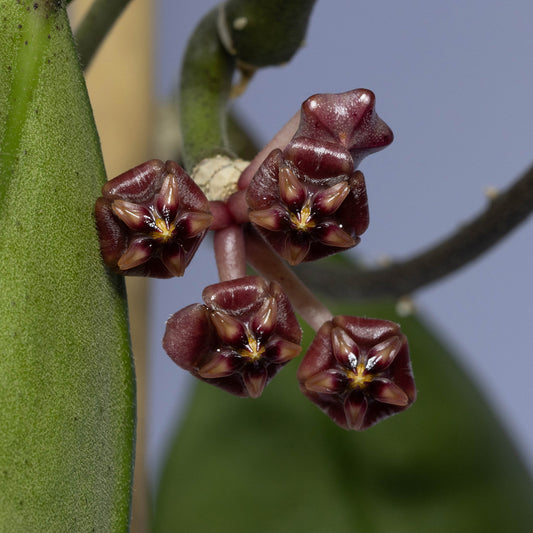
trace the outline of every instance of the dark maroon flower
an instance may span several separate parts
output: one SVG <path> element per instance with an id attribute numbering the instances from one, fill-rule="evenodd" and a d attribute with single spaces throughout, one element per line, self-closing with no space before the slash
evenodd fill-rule
<path id="1" fill-rule="evenodd" d="M 415 401 L 416 391 L 410 363 L 407 341 L 397 324 L 383 320 L 342 316 L 336 316 L 321 327 L 303 359 L 298 371 L 298 377 L 302 392 L 339 425 L 345 429 L 364 430 L 383 419 L 405 409 Z"/>
<path id="2" fill-rule="evenodd" d="M 286 148 L 284 154 L 286 158 L 292 160 L 302 172 L 318 176 L 325 175 L 350 174 L 359 164 L 363 158 L 389 145 L 393 139 L 393 133 L 385 122 L 381 120 L 375 111 L 375 96 L 372 91 L 365 89 L 356 89 L 344 93 L 334 94 L 317 94 L 310 97 L 302 104 L 298 130 Z"/>
<path id="3" fill-rule="evenodd" d="M 249 207 L 249 218 L 261 234 L 280 255 L 293 265 L 306 261 L 311 261 L 343 250 L 355 246 L 360 240 L 359 236 L 367 229 L 369 221 L 367 197 L 363 174 L 358 171 L 345 175 L 315 178 L 302 172 L 292 161 L 284 158 L 281 150 L 273 150 L 256 173 L 248 190 L 246 199 Z"/>
<path id="4" fill-rule="evenodd" d="M 208 202 L 203 193 L 182 168 L 172 161 L 151 160 L 136 167 L 107 182 L 102 189 L 102 196 L 96 200 L 95 215 L 100 238 L 101 253 L 105 263 L 116 272 L 125 275 L 140 275 L 164 278 L 182 276 L 203 238 L 213 219 L 209 211 Z"/>
<path id="5" fill-rule="evenodd" d="M 177 364 L 200 379 L 238 396 L 259 397 L 267 383 L 287 362 L 298 355 L 301 349 L 301 330 L 288 300 L 277 283 L 269 283 L 260 277 L 250 276 L 208 286 L 203 293 L 204 304 L 191 305 L 174 314 L 167 322 L 163 343 L 164 349 Z"/>

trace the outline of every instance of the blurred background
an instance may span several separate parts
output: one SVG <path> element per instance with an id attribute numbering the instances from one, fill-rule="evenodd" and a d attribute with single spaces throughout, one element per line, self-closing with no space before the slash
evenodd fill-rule
<path id="1" fill-rule="evenodd" d="M 530 165 L 533 159 L 533 62 L 532 3 L 525 0 L 487 3 L 480 0 L 439 2 L 379 0 L 364 3 L 351 0 L 318 0 L 312 15 L 305 44 L 289 65 L 259 71 L 242 97 L 233 105 L 260 143 L 265 144 L 312 93 L 341 92 L 361 86 L 375 91 L 378 113 L 396 133 L 391 147 L 364 160 L 360 168 L 366 176 L 372 222 L 355 253 L 370 265 L 389 257 L 402 259 L 443 238 L 486 206 L 486 191 L 505 188 Z M 532 325 L 533 223 L 531 219 L 475 263 L 412 296 L 419 311 L 436 325 L 447 341 L 461 356 L 461 363 L 478 382 L 533 472 L 533 389 L 530 376 L 533 370 Z M 160 347 L 166 318 L 189 303 L 200 302 L 203 287 L 218 280 L 209 242 L 204 242 L 183 279 L 150 282 L 147 384 L 149 395 L 147 418 L 147 468 L 152 483 L 157 477 L 168 438 L 186 406 L 191 385 L 188 376 L 172 363 Z M 162 0 L 155 2 L 155 14 L 143 13 L 141 19 L 152 28 L 155 49 L 144 49 L 154 57 L 147 63 L 155 101 L 150 128 L 161 131 L 172 123 L 172 113 L 158 114 L 159 104 L 171 102 L 178 84 L 181 59 L 188 38 L 200 18 L 218 3 L 213 0 L 180 1 Z M 131 161 L 119 169 L 107 167 L 111 176 L 150 158 L 170 157 L 160 143 L 127 156 Z M 123 96 L 145 82 L 135 69 L 122 68 L 114 74 L 127 88 Z M 125 35 L 127 45 L 134 46 L 140 35 L 130 30 Z M 133 0 L 128 12 L 143 2 Z M 104 155 L 109 143 L 102 137 Z"/>

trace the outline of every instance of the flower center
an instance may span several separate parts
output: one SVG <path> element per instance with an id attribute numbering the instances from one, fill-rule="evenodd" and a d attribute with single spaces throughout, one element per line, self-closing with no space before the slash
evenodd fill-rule
<path id="1" fill-rule="evenodd" d="M 290 213 L 290 217 L 291 223 L 295 229 L 302 231 L 306 231 L 311 228 L 315 227 L 315 223 L 312 218 L 311 208 L 307 202 L 298 213 Z"/>
<path id="2" fill-rule="evenodd" d="M 246 345 L 245 345 L 243 349 L 239 350 L 240 355 L 250 360 L 254 361 L 260 358 L 265 351 L 265 347 L 260 345 L 259 343 L 252 335 L 248 334 L 248 341 Z"/>
<path id="3" fill-rule="evenodd" d="M 369 373 L 365 373 L 365 365 L 361 363 L 357 365 L 355 371 L 349 370 L 345 371 L 347 377 L 351 388 L 363 388 L 369 383 L 373 380 L 373 375 Z"/>
<path id="4" fill-rule="evenodd" d="M 154 219 L 155 226 L 157 227 L 157 231 L 152 232 L 152 237 L 155 239 L 164 241 L 164 242 L 170 239 L 175 229 L 175 223 L 171 223 L 169 227 L 163 218 L 156 216 Z"/>

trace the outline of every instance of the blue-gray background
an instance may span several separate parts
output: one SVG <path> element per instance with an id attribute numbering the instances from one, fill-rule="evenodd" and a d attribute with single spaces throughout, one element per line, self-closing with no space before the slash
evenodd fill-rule
<path id="1" fill-rule="evenodd" d="M 504 188 L 533 161 L 533 31 L 533 3 L 529 0 L 487 2 L 480 0 L 429 2 L 423 0 L 358 2 L 353 0 L 317 0 L 305 45 L 287 66 L 260 70 L 237 105 L 263 142 L 268 141 L 309 95 L 319 92 L 340 92 L 361 86 L 376 92 L 378 113 L 393 129 L 396 139 L 391 147 L 365 160 L 360 168 L 366 175 L 372 222 L 357 250 L 370 264 L 385 256 L 406 257 L 452 231 L 484 207 L 486 187 Z M 533 471 L 533 388 L 530 381 L 533 368 L 532 240 L 533 224 L 530 220 L 479 260 L 446 279 L 419 292 L 414 298 L 420 310 L 437 324 L 451 345 L 460 352 L 464 366 L 474 374 Z M 218 280 L 209 244 L 205 242 L 183 279 L 153 283 L 150 384 L 151 392 L 148 451 L 152 477 L 157 471 L 166 440 L 186 402 L 190 382 L 160 348 L 166 318 L 187 304 L 201 301 L 201 288 Z M 186 41 L 199 18 L 218 2 L 211 0 L 181 1 L 159 0 L 156 27 L 158 53 L 156 71 L 158 97 L 167 99 L 177 85 L 181 59 Z"/>

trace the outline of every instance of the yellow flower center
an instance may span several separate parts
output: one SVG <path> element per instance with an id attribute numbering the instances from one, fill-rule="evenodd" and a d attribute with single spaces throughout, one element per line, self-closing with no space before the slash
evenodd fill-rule
<path id="1" fill-rule="evenodd" d="M 352 388 L 363 388 L 369 383 L 373 380 L 372 374 L 364 373 L 365 369 L 365 364 L 360 364 L 356 366 L 356 371 L 348 370 L 346 371 L 346 375 Z"/>
<path id="2" fill-rule="evenodd" d="M 311 207 L 306 203 L 299 213 L 290 213 L 290 217 L 291 223 L 296 229 L 301 231 L 305 231 L 311 228 L 315 227 L 315 222 L 312 220 Z"/>
<path id="3" fill-rule="evenodd" d="M 155 217 L 154 221 L 156 226 L 159 229 L 151 234 L 153 238 L 159 240 L 166 241 L 172 237 L 172 234 L 175 228 L 175 224 L 173 223 L 168 226 L 164 219 L 159 217 Z"/>
<path id="4" fill-rule="evenodd" d="M 252 335 L 248 334 L 248 342 L 242 350 L 240 350 L 240 355 L 254 361 L 260 358 L 265 351 L 265 346 L 260 346 L 256 339 Z"/>

